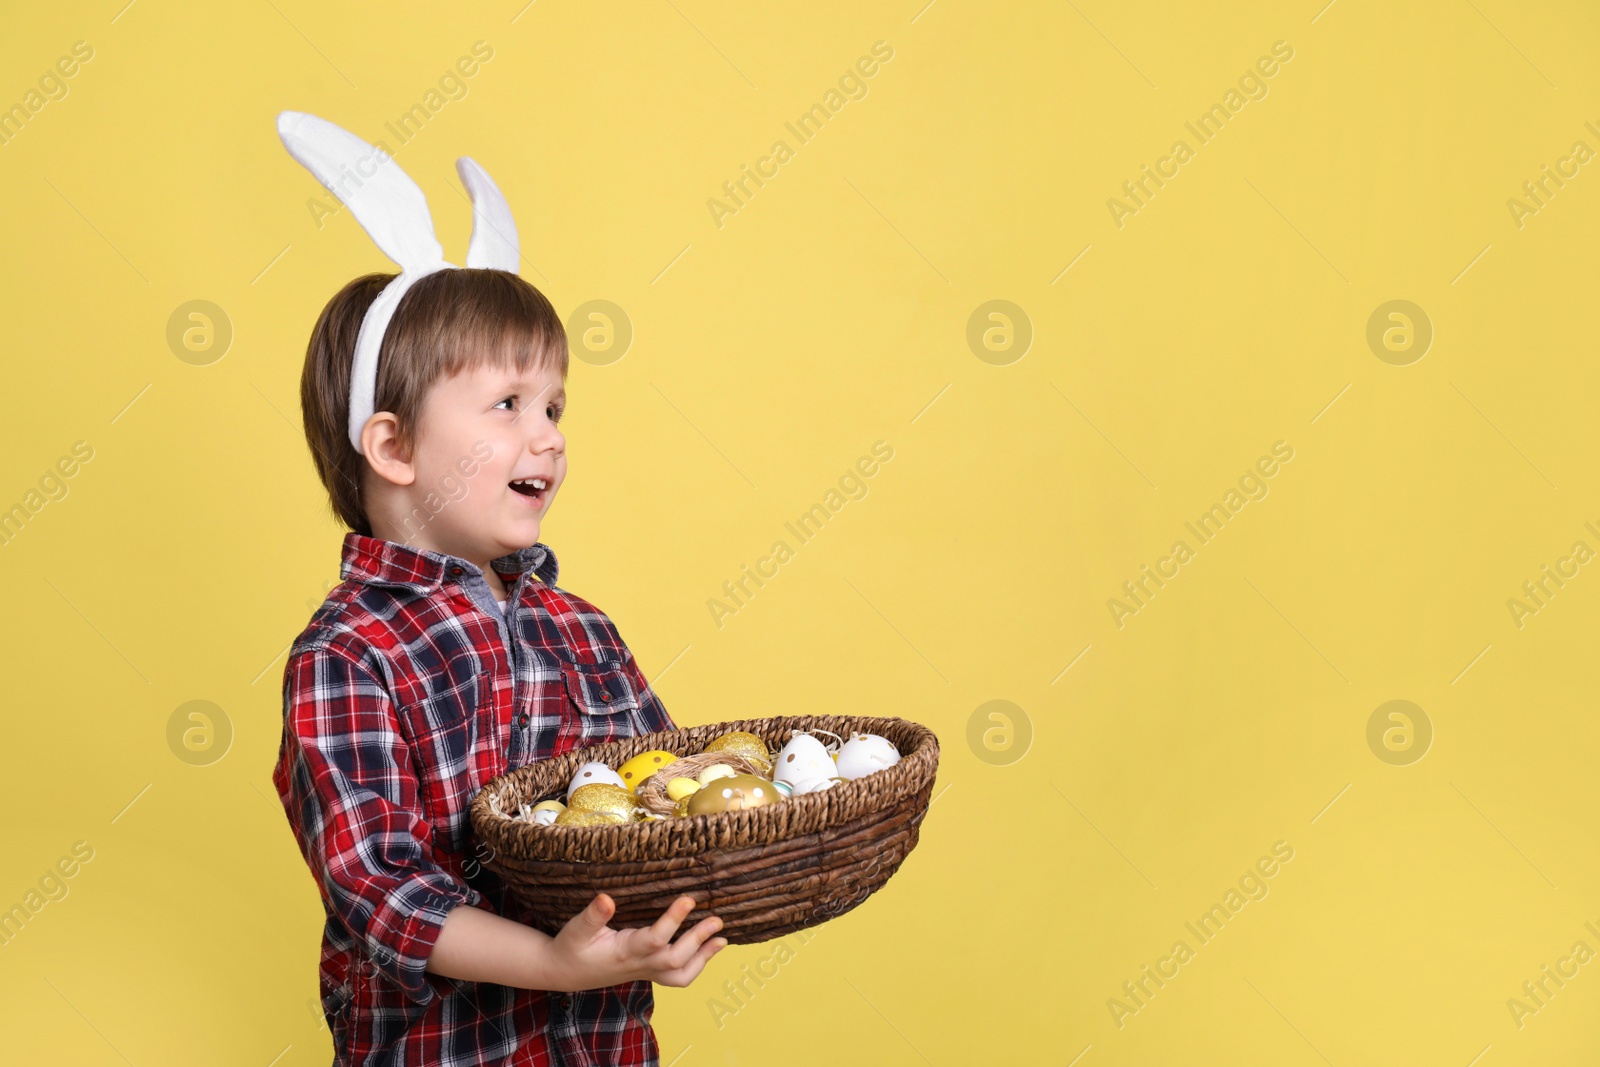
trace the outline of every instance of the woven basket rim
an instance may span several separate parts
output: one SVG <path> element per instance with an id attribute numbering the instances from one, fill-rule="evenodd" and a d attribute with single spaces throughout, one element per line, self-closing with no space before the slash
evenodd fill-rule
<path id="1" fill-rule="evenodd" d="M 500 853 L 522 860 L 593 863 L 636 862 L 641 856 L 682 856 L 791 839 L 846 820 L 861 819 L 898 807 L 930 788 L 940 754 L 937 737 L 928 726 L 898 717 L 825 715 L 767 717 L 697 725 L 598 743 L 524 766 L 490 780 L 472 799 L 469 816 L 475 833 Z M 896 765 L 821 792 L 801 795 L 764 808 L 605 826 L 541 826 L 515 820 L 505 811 L 496 811 L 496 800 L 513 811 L 518 803 L 536 803 L 532 782 L 549 776 L 551 783 L 537 788 L 539 799 L 557 795 L 578 766 L 595 759 L 610 764 L 625 750 L 644 751 L 681 745 L 691 735 L 697 750 L 717 735 L 740 729 L 763 735 L 804 728 L 810 724 L 842 734 L 847 730 L 892 735 L 903 756 Z"/>

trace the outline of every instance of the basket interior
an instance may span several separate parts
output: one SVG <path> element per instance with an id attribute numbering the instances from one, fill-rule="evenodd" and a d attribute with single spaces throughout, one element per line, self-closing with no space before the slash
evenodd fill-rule
<path id="1" fill-rule="evenodd" d="M 634 862 L 745 847 L 817 832 L 872 815 L 926 806 L 937 767 L 938 741 L 929 728 L 900 718 L 853 716 L 789 716 L 708 724 L 607 742 L 527 765 L 489 782 L 473 801 L 471 815 L 475 830 L 496 852 L 516 859 L 579 862 Z M 796 729 L 828 730 L 846 739 L 853 732 L 876 733 L 893 742 L 903 758 L 896 765 L 822 792 L 793 797 L 775 805 L 741 811 L 596 827 L 540 826 L 511 818 L 521 805 L 563 796 L 573 774 L 584 762 L 599 761 L 613 767 L 640 753 L 660 748 L 683 756 L 700 752 L 714 739 L 736 729 L 754 733 L 776 751 Z"/>

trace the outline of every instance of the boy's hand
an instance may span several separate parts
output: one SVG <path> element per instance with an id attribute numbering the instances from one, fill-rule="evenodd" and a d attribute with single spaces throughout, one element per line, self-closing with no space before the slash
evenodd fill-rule
<path id="1" fill-rule="evenodd" d="M 568 921 L 551 944 L 558 972 L 571 979 L 570 991 L 603 987 L 639 978 L 672 987 L 685 987 L 699 975 L 709 959 L 729 943 L 724 938 L 712 937 L 723 925 L 719 917 L 707 917 L 673 941 L 673 935 L 695 906 L 692 896 L 679 896 L 651 927 L 616 930 L 605 925 L 615 913 L 615 904 L 607 894 L 601 893 L 581 912 Z"/>

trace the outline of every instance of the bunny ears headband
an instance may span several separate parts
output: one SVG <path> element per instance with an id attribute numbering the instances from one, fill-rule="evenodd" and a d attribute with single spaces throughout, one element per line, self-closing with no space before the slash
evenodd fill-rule
<path id="1" fill-rule="evenodd" d="M 277 118 L 277 131 L 289 153 L 348 208 L 379 248 L 402 269 L 369 306 L 358 332 L 349 387 L 349 437 L 358 455 L 362 453 L 361 430 L 374 412 L 379 353 L 386 329 L 402 297 L 419 279 L 442 269 L 458 269 L 444 260 L 423 192 L 386 151 L 315 115 L 284 110 Z M 520 258 L 517 230 L 507 202 L 487 172 L 470 157 L 458 158 L 457 171 L 473 202 L 473 227 L 465 264 L 469 268 L 492 268 L 517 273 Z"/>

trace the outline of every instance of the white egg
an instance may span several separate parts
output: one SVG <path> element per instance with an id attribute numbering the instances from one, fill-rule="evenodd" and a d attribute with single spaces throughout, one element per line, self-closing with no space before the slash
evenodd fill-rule
<path id="1" fill-rule="evenodd" d="M 832 788 L 840 783 L 840 779 L 836 777 L 813 777 L 792 784 L 792 794 L 797 796 L 824 791 Z M 775 781 L 775 787 L 780 786 Z"/>
<path id="2" fill-rule="evenodd" d="M 833 761 L 823 744 L 816 738 L 806 734 L 796 734 L 781 750 L 774 765 L 773 779 L 795 785 L 803 781 L 834 778 L 838 774 Z"/>
<path id="3" fill-rule="evenodd" d="M 619 774 L 603 762 L 590 762 L 581 766 L 575 774 L 566 791 L 566 797 L 570 800 L 572 794 L 579 786 L 598 783 L 605 783 L 627 788 L 626 784 Z"/>
<path id="4" fill-rule="evenodd" d="M 851 781 L 895 765 L 902 758 L 894 745 L 885 738 L 871 734 L 855 734 L 840 748 L 837 758 L 837 775 Z"/>

